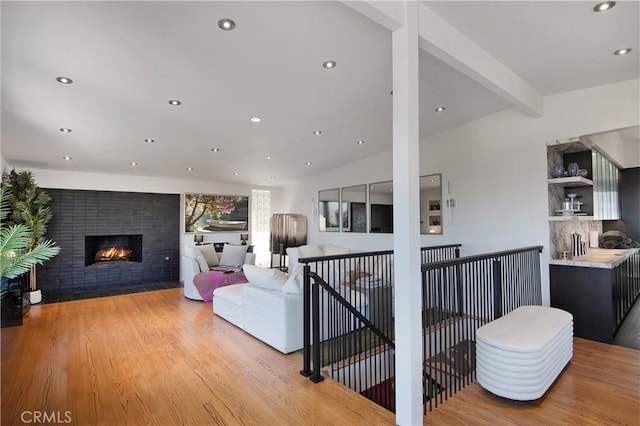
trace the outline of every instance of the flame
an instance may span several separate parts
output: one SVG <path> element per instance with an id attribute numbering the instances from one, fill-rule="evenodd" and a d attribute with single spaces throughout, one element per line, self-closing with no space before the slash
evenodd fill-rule
<path id="1" fill-rule="evenodd" d="M 124 247 L 109 247 L 111 248 L 100 249 L 96 254 L 96 260 L 102 261 L 119 260 L 129 260 L 132 250 Z"/>

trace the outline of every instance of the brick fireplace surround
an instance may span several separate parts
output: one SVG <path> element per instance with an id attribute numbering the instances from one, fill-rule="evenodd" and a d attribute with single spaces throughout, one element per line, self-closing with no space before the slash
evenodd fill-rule
<path id="1" fill-rule="evenodd" d="M 48 227 L 47 238 L 53 239 L 62 250 L 59 255 L 37 268 L 38 287 L 42 289 L 44 303 L 113 295 L 181 286 L 179 276 L 180 194 L 163 194 L 55 189 L 45 189 L 51 197 L 50 205 L 54 215 Z M 98 236 L 118 237 L 134 234 L 139 255 L 134 261 L 123 261 L 91 263 L 86 259 L 94 254 L 84 249 Z M 91 251 L 94 247 L 87 247 Z"/>

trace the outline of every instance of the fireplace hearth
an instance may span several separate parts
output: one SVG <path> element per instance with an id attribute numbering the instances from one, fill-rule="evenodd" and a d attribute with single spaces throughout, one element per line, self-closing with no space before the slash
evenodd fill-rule
<path id="1" fill-rule="evenodd" d="M 107 235 L 85 236 L 85 266 L 90 266 L 96 264 L 120 262 L 142 262 L 142 235 L 138 234 L 130 234 L 126 235 Z"/>

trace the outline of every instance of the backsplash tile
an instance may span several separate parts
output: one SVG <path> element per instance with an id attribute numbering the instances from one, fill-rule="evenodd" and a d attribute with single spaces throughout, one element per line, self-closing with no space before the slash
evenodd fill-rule
<path id="1" fill-rule="evenodd" d="M 602 221 L 598 220 L 568 220 L 566 221 L 550 221 L 550 248 L 551 258 L 556 259 L 560 258 L 563 251 L 571 251 L 571 234 L 576 233 L 581 235 L 583 241 L 589 245 L 589 231 L 598 231 L 600 235 L 602 232 Z"/>

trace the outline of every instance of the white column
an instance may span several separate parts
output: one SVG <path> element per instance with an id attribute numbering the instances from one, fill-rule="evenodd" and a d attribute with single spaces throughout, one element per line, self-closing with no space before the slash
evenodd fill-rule
<path id="1" fill-rule="evenodd" d="M 405 14 L 405 25 L 392 32 L 393 90 L 393 162 L 394 238 L 395 327 L 396 361 L 395 369 L 396 421 L 397 425 L 417 425 L 423 423 L 422 382 L 421 282 L 420 257 L 419 202 L 419 127 L 418 104 L 419 81 L 418 68 L 418 3 L 413 1 L 403 3 Z"/>

